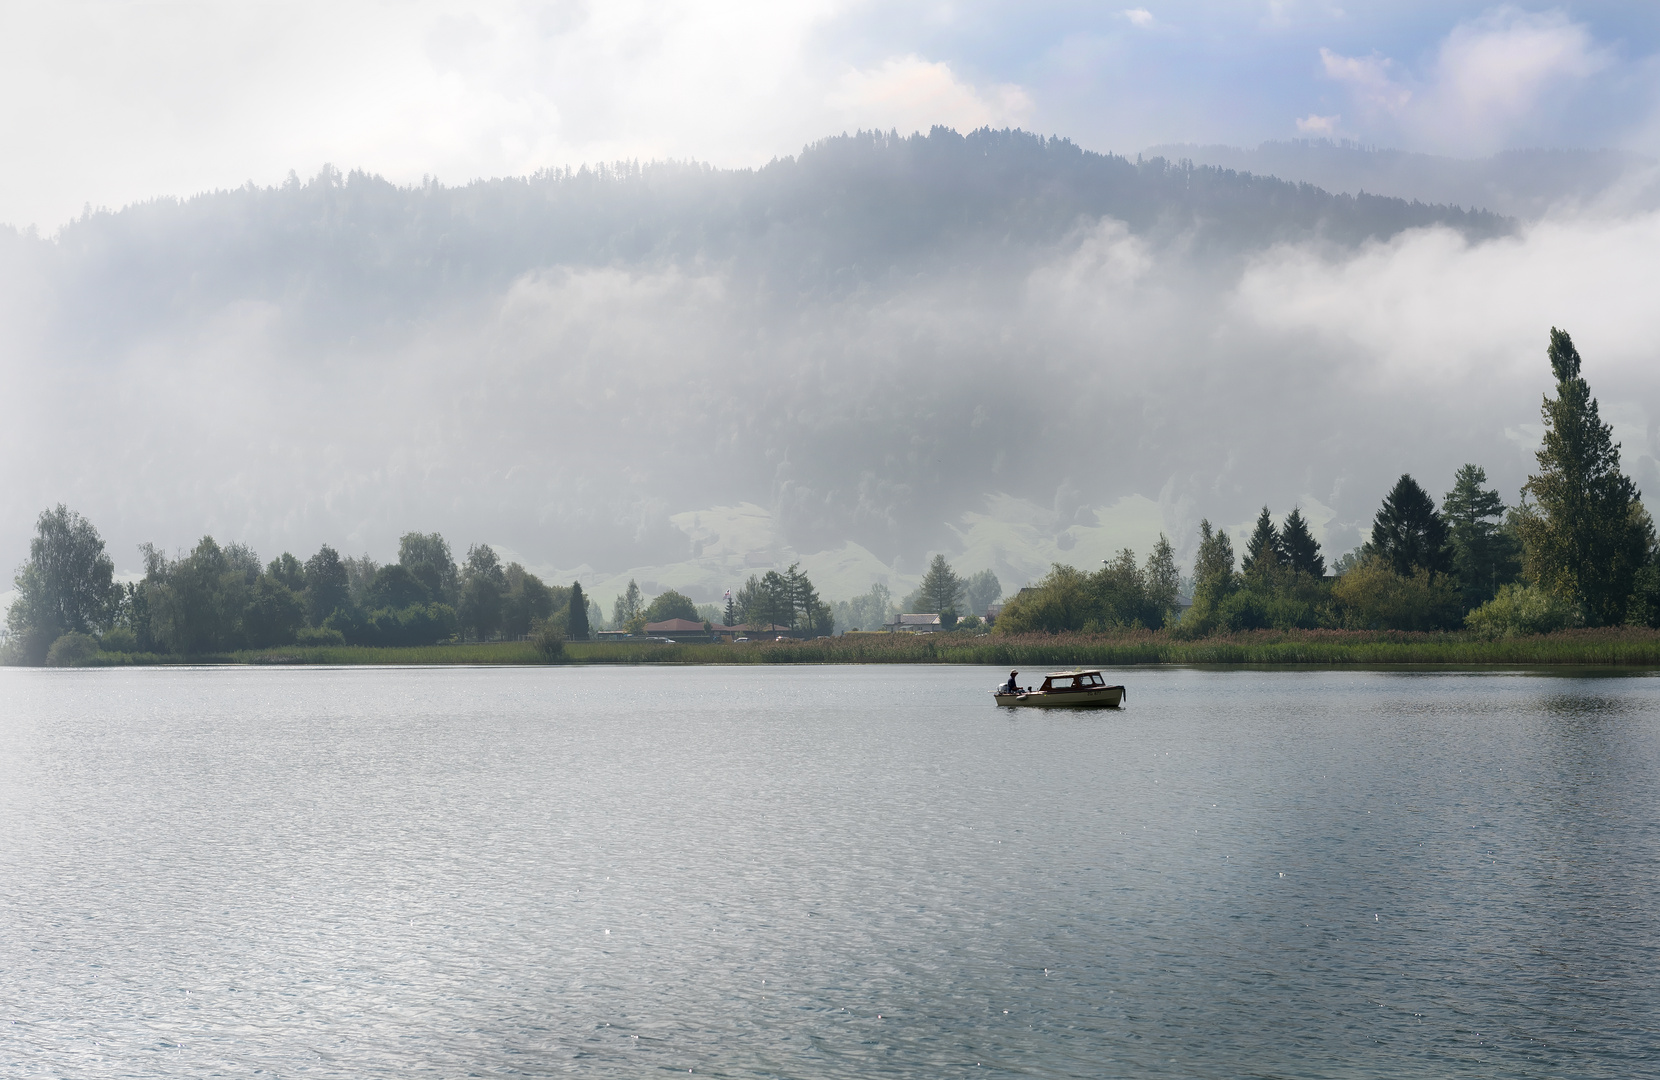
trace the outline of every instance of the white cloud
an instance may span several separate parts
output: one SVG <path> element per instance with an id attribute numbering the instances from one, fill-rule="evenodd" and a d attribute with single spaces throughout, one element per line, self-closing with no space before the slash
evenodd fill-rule
<path id="1" fill-rule="evenodd" d="M 1512 136 L 1537 121 L 1542 108 L 1553 96 L 1558 99 L 1611 63 L 1607 54 L 1596 46 L 1588 28 L 1559 11 L 1529 13 L 1503 6 L 1475 20 L 1457 25 L 1441 42 L 1430 70 L 1416 77 L 1402 71 L 1396 61 L 1378 54 L 1352 58 L 1322 47 L 1320 54 L 1325 77 L 1346 85 L 1360 112 L 1413 144 L 1461 155 L 1488 153 L 1505 146 Z"/>
<path id="2" fill-rule="evenodd" d="M 1395 67 L 1394 61 L 1374 54 L 1368 57 L 1346 57 L 1322 47 L 1320 52 L 1323 68 L 1327 77 L 1350 86 L 1357 101 L 1363 109 L 1397 115 L 1412 100 L 1412 91 L 1395 80 L 1392 73 Z"/>
<path id="3" fill-rule="evenodd" d="M 1025 89 L 1013 84 L 996 85 L 983 92 L 960 80 L 946 63 L 927 61 L 913 54 L 889 59 L 875 68 L 847 72 L 826 100 L 844 128 L 899 129 L 903 134 L 941 124 L 965 131 L 989 125 L 995 127 L 1019 125 L 1029 114 L 1033 104 Z"/>
<path id="4" fill-rule="evenodd" d="M 1134 26 L 1145 29 L 1153 26 L 1155 22 L 1153 14 L 1145 8 L 1124 9 L 1120 14 Z"/>
<path id="5" fill-rule="evenodd" d="M 1306 117 L 1297 119 L 1295 123 L 1299 133 L 1332 139 L 1336 134 L 1342 116 L 1336 114 L 1327 116 L 1311 114 Z"/>

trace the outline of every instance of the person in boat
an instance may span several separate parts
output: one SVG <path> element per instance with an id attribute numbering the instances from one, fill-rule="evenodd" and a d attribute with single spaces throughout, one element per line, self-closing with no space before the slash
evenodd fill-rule
<path id="1" fill-rule="evenodd" d="M 1019 671 L 1011 671 L 1009 678 L 1002 688 L 1003 692 L 1012 694 L 1020 692 L 1020 688 L 1017 683 L 1016 678 Z"/>

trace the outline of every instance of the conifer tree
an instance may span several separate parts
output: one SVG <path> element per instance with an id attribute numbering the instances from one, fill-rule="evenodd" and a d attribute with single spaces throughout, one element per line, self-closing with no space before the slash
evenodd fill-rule
<path id="1" fill-rule="evenodd" d="M 1295 507 L 1287 518 L 1281 533 L 1281 545 L 1286 561 L 1293 570 L 1317 578 L 1323 577 L 1325 573 L 1325 563 L 1318 543 L 1314 538 L 1306 520 L 1301 514 L 1299 507 Z"/>
<path id="2" fill-rule="evenodd" d="M 1557 383 L 1557 397 L 1544 399 L 1542 410 L 1546 431 L 1537 459 L 1540 471 L 1526 482 L 1519 524 L 1524 551 L 1524 571 L 1533 584 L 1573 601 L 1589 625 L 1608 625 L 1623 622 L 1637 572 L 1645 563 L 1654 529 L 1633 482 L 1620 471 L 1619 445 L 1613 441 L 1611 427 L 1600 420 L 1598 405 L 1581 373 L 1581 359 L 1568 334 L 1552 327 L 1548 354 Z"/>
<path id="3" fill-rule="evenodd" d="M 919 588 L 921 610 L 943 614 L 954 623 L 964 584 L 942 554 L 936 554 Z"/>
<path id="4" fill-rule="evenodd" d="M 590 636 L 590 628 L 587 610 L 587 600 L 579 582 L 573 582 L 568 604 L 566 624 L 569 638 L 576 641 L 587 641 Z"/>
<path id="5" fill-rule="evenodd" d="M 1280 535 L 1273 523 L 1269 509 L 1265 504 L 1260 513 L 1253 532 L 1247 543 L 1247 548 L 1242 567 L 1246 574 L 1263 573 L 1284 561 Z"/>
<path id="6" fill-rule="evenodd" d="M 1405 578 L 1421 567 L 1433 575 L 1447 573 L 1452 569 L 1452 551 L 1448 537 L 1448 528 L 1438 512 L 1432 499 L 1409 474 L 1402 474 L 1375 517 L 1368 550 L 1386 560 L 1396 574 Z"/>
<path id="7" fill-rule="evenodd" d="M 1200 541 L 1194 567 L 1195 589 L 1196 593 L 1202 590 L 1217 595 L 1225 594 L 1231 588 L 1235 557 L 1231 541 L 1224 529 L 1218 529 L 1213 532 L 1211 524 L 1205 518 L 1200 525 Z"/>
<path id="8" fill-rule="evenodd" d="M 723 616 L 723 625 L 730 627 L 736 625 L 737 621 L 737 614 L 733 597 L 730 588 L 725 593 L 725 604 Z"/>
<path id="9" fill-rule="evenodd" d="M 1487 477 L 1482 467 L 1466 463 L 1457 472 L 1453 489 L 1444 496 L 1441 513 L 1448 526 L 1453 552 L 1453 569 L 1459 579 L 1465 610 L 1471 610 L 1495 596 L 1499 587 L 1514 580 L 1520 571 L 1518 546 L 1512 534 L 1504 529 L 1501 523 L 1507 508 L 1496 490 L 1486 488 Z"/>

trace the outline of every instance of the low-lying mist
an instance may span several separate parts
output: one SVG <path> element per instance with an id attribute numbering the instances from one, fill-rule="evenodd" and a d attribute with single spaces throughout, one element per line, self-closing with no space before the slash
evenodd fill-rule
<path id="1" fill-rule="evenodd" d="M 1333 556 L 1355 546 L 1383 494 L 1402 471 L 1443 492 L 1460 463 L 1475 461 L 1507 492 L 1524 480 L 1538 435 L 1548 327 L 1571 329 L 1639 485 L 1660 492 L 1653 413 L 1660 217 L 1646 212 L 1529 221 L 1318 189 L 1220 170 L 1103 156 L 1015 132 L 840 137 L 753 172 L 666 164 L 417 189 L 327 170 L 313 180 L 91 214 L 50 238 L 0 233 L 0 327 L 9 419 L 1 435 L 0 550 L 21 563 L 36 512 L 64 501 L 99 525 L 121 569 L 136 567 L 138 542 L 176 549 L 206 535 L 304 555 L 322 543 L 387 559 L 406 530 L 441 531 L 459 548 L 486 541 L 559 580 L 578 574 L 603 603 L 628 575 L 708 601 L 758 568 L 801 559 L 828 598 L 913 582 L 934 550 L 1016 588 L 1058 558 L 1085 565 L 1128 543 L 1144 554 L 1161 529 L 1189 559 L 1201 515 L 1234 530 L 1266 503 L 1279 515 L 1300 503 Z"/>

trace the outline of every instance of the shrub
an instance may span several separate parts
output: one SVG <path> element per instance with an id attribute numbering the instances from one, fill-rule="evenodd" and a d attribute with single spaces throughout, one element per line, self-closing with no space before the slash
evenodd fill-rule
<path id="1" fill-rule="evenodd" d="M 544 659 L 551 662 L 561 659 L 564 653 L 564 640 L 563 625 L 550 620 L 538 623 L 531 636 L 531 641 Z"/>
<path id="2" fill-rule="evenodd" d="M 1510 584 L 1500 588 L 1494 598 L 1471 612 L 1466 618 L 1466 625 L 1471 629 L 1497 637 L 1508 637 L 1549 633 L 1575 625 L 1580 621 L 1574 608 L 1567 600 L 1534 586 L 1519 584 Z"/>
<path id="3" fill-rule="evenodd" d="M 1377 555 L 1369 555 L 1357 566 L 1337 580 L 1332 587 L 1332 595 L 1342 609 L 1344 625 L 1352 629 L 1370 629 L 1424 631 L 1457 626 L 1462 595 L 1447 575 L 1433 574 L 1420 566 L 1409 577 L 1398 574 L 1387 561 Z"/>
<path id="4" fill-rule="evenodd" d="M 110 653 L 135 653 L 140 651 L 139 643 L 137 635 L 130 627 L 120 626 L 112 629 L 105 633 L 100 640 L 99 645 L 102 651 Z"/>
<path id="5" fill-rule="evenodd" d="M 346 644 L 345 636 L 340 630 L 332 628 L 305 627 L 297 631 L 296 638 L 296 644 L 303 646 L 342 646 Z"/>
<path id="6" fill-rule="evenodd" d="M 63 635 L 55 640 L 48 651 L 46 658 L 47 665 L 55 667 L 68 666 L 90 659 L 98 650 L 98 641 L 88 634 L 72 632 Z"/>

